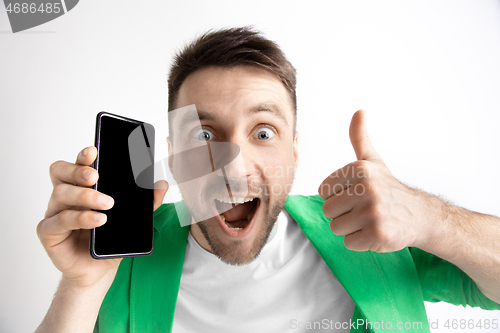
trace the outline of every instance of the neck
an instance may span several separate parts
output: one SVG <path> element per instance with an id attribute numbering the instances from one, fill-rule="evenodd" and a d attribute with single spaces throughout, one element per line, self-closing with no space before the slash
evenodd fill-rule
<path id="1" fill-rule="evenodd" d="M 200 246 L 210 253 L 214 253 L 213 252 L 211 248 L 203 234 L 198 224 L 193 222 L 195 221 L 193 219 L 192 223 L 189 228 L 190 228 L 190 232 L 192 236 Z"/>

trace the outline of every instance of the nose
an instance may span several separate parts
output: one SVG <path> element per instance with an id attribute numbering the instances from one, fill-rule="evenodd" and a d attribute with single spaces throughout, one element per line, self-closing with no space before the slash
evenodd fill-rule
<path id="1" fill-rule="evenodd" d="M 214 170 L 221 169 L 223 176 L 229 180 L 237 182 L 247 182 L 249 177 L 253 174 L 255 169 L 253 161 L 250 157 L 250 155 L 244 144 L 240 143 L 233 139 L 231 142 L 215 142 L 210 144 L 211 155 L 213 159 Z"/>

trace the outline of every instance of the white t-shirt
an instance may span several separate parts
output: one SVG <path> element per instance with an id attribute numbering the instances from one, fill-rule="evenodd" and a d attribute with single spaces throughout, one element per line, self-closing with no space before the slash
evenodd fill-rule
<path id="1" fill-rule="evenodd" d="M 227 332 L 250 333 L 277 332 L 349 332 L 348 325 L 344 324 L 345 329 L 335 329 L 352 318 L 354 307 L 353 301 L 298 226 L 296 222 L 287 212 L 281 212 L 268 240 L 257 259 L 244 266 L 234 266 L 226 264 L 214 255 L 201 247 L 189 233 L 173 326 L 173 333 L 211 332 L 216 333 Z"/>

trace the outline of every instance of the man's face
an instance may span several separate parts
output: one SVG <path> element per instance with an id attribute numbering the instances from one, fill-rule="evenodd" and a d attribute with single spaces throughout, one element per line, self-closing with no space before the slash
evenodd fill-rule
<path id="1" fill-rule="evenodd" d="M 174 128 L 169 139 L 169 151 L 184 151 L 208 143 L 215 147 L 219 142 L 229 142 L 239 146 L 244 166 L 237 167 L 230 164 L 225 169 L 224 178 L 229 179 L 231 194 L 237 202 L 245 202 L 235 205 L 227 202 L 227 188 L 220 188 L 209 180 L 198 184 L 195 189 L 179 187 L 183 196 L 185 204 L 195 221 L 200 221 L 196 217 L 200 209 L 209 209 L 214 211 L 213 217 L 191 225 L 191 232 L 200 245 L 221 258 L 224 262 L 235 265 L 245 264 L 257 257 L 267 240 L 278 215 L 283 208 L 292 184 L 295 170 L 298 160 L 297 135 L 294 131 L 294 116 L 289 96 L 282 82 L 274 74 L 259 68 L 244 65 L 231 68 L 209 67 L 190 74 L 182 84 L 178 94 L 177 108 L 195 104 L 200 120 L 183 124 L 182 128 Z M 169 164 L 174 178 L 185 166 L 174 158 L 169 158 Z"/>

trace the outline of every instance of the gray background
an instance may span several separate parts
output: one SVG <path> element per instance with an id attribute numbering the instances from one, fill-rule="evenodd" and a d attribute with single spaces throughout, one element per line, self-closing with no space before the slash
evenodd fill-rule
<path id="1" fill-rule="evenodd" d="M 96 113 L 103 110 L 143 120 L 160 115 L 167 107 L 166 75 L 174 51 L 206 29 L 252 24 L 281 45 L 298 71 L 298 125 L 301 159 L 293 193 L 314 194 L 322 180 L 330 173 L 356 159 L 348 138 L 349 119 L 357 109 L 364 108 L 369 114 L 369 132 L 375 146 L 395 176 L 409 184 L 443 196 L 462 207 L 499 216 L 500 160 L 499 154 L 500 131 L 500 3 L 496 1 L 308 1 L 246 1 L 85 1 L 81 2 L 70 12 L 50 22 L 22 33 L 11 34 L 4 7 L 0 5 L 0 156 L 1 160 L 0 213 L 0 332 L 32 332 L 44 316 L 60 278 L 36 237 L 35 226 L 42 218 L 52 189 L 48 174 L 48 165 L 59 159 L 73 161 L 82 148 L 93 144 Z M 499 319 L 499 313 L 439 304 L 426 304 L 431 321 L 439 320 L 439 332 L 451 332 L 443 327 L 446 319 Z M 494 332 L 482 329 L 475 332 Z"/>

